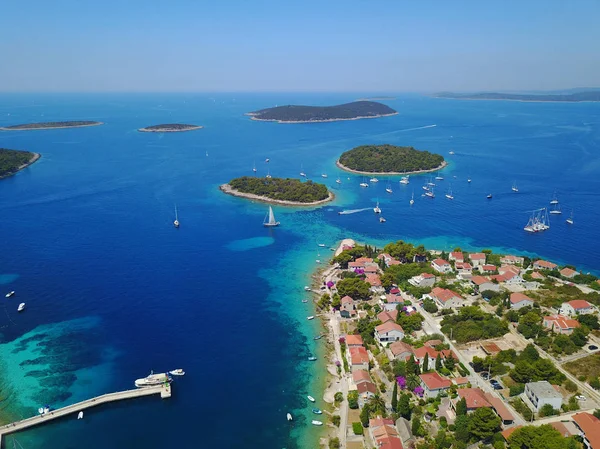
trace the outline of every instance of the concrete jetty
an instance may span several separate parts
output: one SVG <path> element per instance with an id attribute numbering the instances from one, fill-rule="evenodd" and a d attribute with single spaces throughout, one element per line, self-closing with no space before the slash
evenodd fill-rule
<path id="1" fill-rule="evenodd" d="M 171 397 L 171 387 L 169 383 L 165 385 L 159 385 L 112 393 L 101 395 L 93 398 L 42 414 L 36 416 L 11 423 L 0 427 L 0 449 L 2 446 L 2 440 L 5 435 L 20 431 L 49 422 L 55 419 L 63 417 L 70 414 L 74 414 L 86 409 L 99 405 L 111 402 L 159 394 L 163 399 Z"/>

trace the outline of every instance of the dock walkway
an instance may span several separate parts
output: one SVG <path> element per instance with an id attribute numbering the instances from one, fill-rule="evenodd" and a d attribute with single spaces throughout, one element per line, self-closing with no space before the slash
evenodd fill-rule
<path id="1" fill-rule="evenodd" d="M 2 446 L 2 440 L 5 435 L 24 430 L 28 428 L 46 423 L 55 419 L 106 403 L 158 394 L 163 398 L 167 398 L 171 396 L 171 387 L 168 383 L 167 385 L 160 385 L 106 394 L 60 408 L 44 414 L 37 415 L 33 417 L 14 422 L 0 427 L 0 449 Z"/>

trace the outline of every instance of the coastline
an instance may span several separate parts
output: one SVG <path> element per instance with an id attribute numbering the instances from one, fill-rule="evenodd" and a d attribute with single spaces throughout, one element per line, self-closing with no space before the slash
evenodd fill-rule
<path id="1" fill-rule="evenodd" d="M 438 171 L 444 168 L 449 164 L 445 159 L 437 168 L 414 171 L 402 172 L 370 172 L 354 170 L 347 167 L 340 163 L 339 158 L 336 162 L 336 166 L 342 170 L 356 174 L 367 175 L 402 175 L 417 174 L 433 172 Z"/>
<path id="2" fill-rule="evenodd" d="M 153 132 L 157 133 L 178 132 L 183 132 L 196 130 L 201 129 L 204 127 L 202 126 L 195 126 L 190 128 L 182 129 L 171 129 L 159 128 L 155 129 L 141 128 L 138 129 L 138 132 Z"/>
<path id="3" fill-rule="evenodd" d="M 280 205 L 293 207 L 302 206 L 314 206 L 324 204 L 331 201 L 335 199 L 335 195 L 330 191 L 328 189 L 328 198 L 321 200 L 308 203 L 303 203 L 291 201 L 283 200 L 278 200 L 253 194 L 241 192 L 234 189 L 228 184 L 224 184 L 219 186 L 219 190 L 226 194 L 267 203 Z"/>
<path id="4" fill-rule="evenodd" d="M 291 121 L 285 121 L 277 119 L 265 119 L 257 118 L 254 113 L 247 113 L 244 115 L 250 116 L 251 120 L 265 122 L 274 122 L 284 124 L 298 124 L 317 123 L 321 123 L 341 121 L 348 121 L 364 119 L 371 119 L 391 116 L 398 115 L 398 111 L 390 114 L 385 114 L 373 116 L 361 116 L 350 118 L 340 118 L 321 120 L 313 120 Z"/>
<path id="5" fill-rule="evenodd" d="M 43 127 L 21 128 L 14 128 L 0 127 L 0 131 L 23 131 L 42 130 L 61 129 L 74 128 L 87 127 L 103 125 L 106 124 L 103 122 L 94 122 L 96 123 L 67 126 L 61 126 Z"/>
<path id="6" fill-rule="evenodd" d="M 459 100 L 482 101 L 508 101 L 526 103 L 563 103 L 567 104 L 588 103 L 600 103 L 600 101 L 594 100 L 572 101 L 548 100 L 526 100 L 518 99 L 482 98 L 467 98 L 445 97 L 441 97 L 431 96 L 430 98 L 444 99 L 449 100 Z"/>
<path id="7" fill-rule="evenodd" d="M 0 175 L 0 179 L 3 179 L 12 176 L 16 174 L 20 171 L 28 167 L 34 163 L 41 158 L 41 154 L 37 153 L 33 153 L 33 157 L 26 163 L 18 167 L 16 171 L 4 175 Z"/>

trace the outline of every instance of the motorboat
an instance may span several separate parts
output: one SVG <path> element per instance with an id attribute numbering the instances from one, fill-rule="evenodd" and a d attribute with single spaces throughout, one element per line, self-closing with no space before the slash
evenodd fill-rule
<path id="1" fill-rule="evenodd" d="M 78 419 L 83 419 L 84 414 L 83 411 L 80 411 L 78 414 L 77 419 L 80 420 Z"/>
<path id="2" fill-rule="evenodd" d="M 324 172 L 321 176 L 324 178 L 327 178 L 329 176 L 325 173 Z"/>
<path id="3" fill-rule="evenodd" d="M 307 299 L 303 299 L 302 302 L 303 303 L 308 303 L 308 300 Z"/>
<path id="4" fill-rule="evenodd" d="M 380 181 L 375 177 L 374 177 L 369 180 L 369 181 L 373 183 L 376 183 Z"/>
<path id="5" fill-rule="evenodd" d="M 322 413 L 322 411 L 321 410 L 317 408 L 313 408 L 312 411 L 314 414 L 321 415 Z"/>
<path id="6" fill-rule="evenodd" d="M 326 245 L 322 243 L 319 243 L 318 246 L 321 247 L 325 247 Z"/>
<path id="7" fill-rule="evenodd" d="M 292 415 L 289 413 L 288 412 L 286 416 L 288 421 L 292 421 L 293 419 Z"/>
<path id="8" fill-rule="evenodd" d="M 364 187 L 369 187 L 369 184 L 365 182 L 363 182 L 359 184 L 361 185 L 359 186 Z"/>
<path id="9" fill-rule="evenodd" d="M 405 176 L 403 177 L 402 177 L 400 181 L 399 182 L 399 183 L 407 185 L 408 183 L 409 185 L 409 176 Z"/>
<path id="10" fill-rule="evenodd" d="M 492 199 L 492 194 L 488 194 L 486 198 L 488 199 Z"/>
<path id="11" fill-rule="evenodd" d="M 320 340 L 322 337 L 322 335 L 317 335 L 319 336 L 316 336 L 312 339 L 315 340 Z"/>
<path id="12" fill-rule="evenodd" d="M 20 303 L 18 307 L 17 311 L 20 312 L 24 310 L 26 305 L 25 303 Z"/>
<path id="13" fill-rule="evenodd" d="M 306 291 L 311 291 L 311 288 L 309 286 L 305 286 L 304 289 Z"/>
<path id="14" fill-rule="evenodd" d="M 453 155 L 456 153 L 452 150 L 450 150 L 449 153 L 449 155 Z"/>
<path id="15" fill-rule="evenodd" d="M 49 405 L 45 405 L 44 407 L 40 407 L 38 410 L 38 412 L 40 415 L 44 415 L 50 412 L 51 410 Z"/>
<path id="16" fill-rule="evenodd" d="M 435 196 L 434 192 L 431 190 L 425 192 L 425 196 L 432 198 L 436 197 Z"/>
<path id="17" fill-rule="evenodd" d="M 311 356 L 309 358 L 308 356 L 308 361 L 316 361 L 317 359 L 317 357 Z"/>
<path id="18" fill-rule="evenodd" d="M 307 320 L 313 320 L 314 318 L 314 316 L 307 316 Z"/>
<path id="19" fill-rule="evenodd" d="M 321 426 L 324 424 L 320 421 L 316 420 L 312 420 L 311 423 L 312 424 L 316 426 Z"/>
<path id="20" fill-rule="evenodd" d="M 382 223 L 386 222 L 386 219 L 384 217 L 380 217 L 379 220 L 380 223 Z"/>
<path id="21" fill-rule="evenodd" d="M 414 204 L 414 190 L 411 197 L 411 201 L 410 199 L 409 203 L 411 206 Z"/>
<path id="22" fill-rule="evenodd" d="M 314 402 L 315 402 L 315 398 L 309 395 L 308 394 L 307 398 L 309 401 Z"/>
<path id="23" fill-rule="evenodd" d="M 139 388 L 159 385 L 163 384 L 167 382 L 171 382 L 172 378 L 165 373 L 154 374 L 151 370 L 151 373 L 146 377 L 135 380 L 135 386 Z"/>
<path id="24" fill-rule="evenodd" d="M 379 206 L 379 202 L 377 201 L 376 205 L 373 209 L 374 213 L 379 214 L 382 212 Z"/>
<path id="25" fill-rule="evenodd" d="M 185 375 L 185 371 L 182 369 L 177 369 L 169 371 L 169 374 L 178 376 L 182 376 Z"/>
<path id="26" fill-rule="evenodd" d="M 173 223 L 173 224 L 175 228 L 179 228 L 180 224 L 179 220 L 178 219 L 177 207 L 175 204 L 175 219 Z"/>
<path id="27" fill-rule="evenodd" d="M 337 184 L 341 184 L 341 179 L 338 177 L 336 180 L 336 182 Z"/>
<path id="28" fill-rule="evenodd" d="M 8 293 L 4 296 L 7 298 L 8 298 L 12 297 L 15 293 L 15 291 L 12 291 Z"/>

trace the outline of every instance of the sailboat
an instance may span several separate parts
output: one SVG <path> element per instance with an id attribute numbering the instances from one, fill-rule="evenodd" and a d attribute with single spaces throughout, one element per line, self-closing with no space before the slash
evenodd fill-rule
<path id="1" fill-rule="evenodd" d="M 427 185 L 433 187 L 436 185 L 430 177 L 430 179 L 428 183 L 427 181 Z"/>
<path id="2" fill-rule="evenodd" d="M 392 193 L 393 193 L 391 185 L 392 184 L 388 182 L 386 189 L 386 192 L 391 194 Z"/>
<path id="3" fill-rule="evenodd" d="M 329 176 L 325 173 L 321 173 L 323 174 L 321 175 L 323 178 L 327 178 Z"/>
<path id="4" fill-rule="evenodd" d="M 437 180 L 442 180 L 444 179 L 439 173 L 438 171 L 436 178 L 435 176 L 436 181 Z"/>
<path id="5" fill-rule="evenodd" d="M 337 184 L 341 184 L 341 179 L 338 177 L 336 180 L 336 182 Z"/>
<path id="6" fill-rule="evenodd" d="M 303 167 L 301 164 L 301 169 L 300 176 L 302 177 L 306 177 L 306 174 L 303 169 Z"/>
<path id="7" fill-rule="evenodd" d="M 275 227 L 280 225 L 280 222 L 276 221 L 274 215 L 273 211 L 271 206 L 269 206 L 269 210 L 265 219 L 263 223 L 264 227 Z M 268 222 L 267 220 L 268 217 Z"/>
<path id="8" fill-rule="evenodd" d="M 470 183 L 471 183 L 471 180 L 472 182 L 470 175 L 467 179 L 467 182 Z"/>
<path id="9" fill-rule="evenodd" d="M 568 224 L 572 224 L 570 225 L 574 224 L 573 217 L 573 211 L 571 211 L 571 214 L 569 218 L 567 218 L 566 223 Z"/>
<path id="10" fill-rule="evenodd" d="M 267 179 L 273 178 L 272 177 L 270 174 L 269 169 L 268 172 L 266 176 Z"/>
<path id="11" fill-rule="evenodd" d="M 369 185 L 366 181 L 366 179 L 363 179 L 363 182 L 360 183 L 360 186 L 363 187 L 369 187 Z"/>
<path id="12" fill-rule="evenodd" d="M 560 209 L 560 204 L 556 203 L 556 205 L 555 203 L 551 209 L 550 209 L 549 213 L 555 215 L 562 214 L 561 207 Z"/>
<path id="13" fill-rule="evenodd" d="M 375 212 L 373 213 L 380 214 L 382 212 L 379 206 L 379 202 L 377 201 L 376 205 L 373 210 Z"/>
<path id="14" fill-rule="evenodd" d="M 435 196 L 433 189 L 431 189 L 425 192 L 425 196 L 432 198 L 436 197 Z"/>
<path id="15" fill-rule="evenodd" d="M 516 182 L 517 181 L 513 182 L 512 188 L 511 188 L 513 192 L 519 192 Z"/>
<path id="16" fill-rule="evenodd" d="M 550 204 L 554 205 L 559 203 L 559 200 L 558 202 L 556 191 L 555 191 L 554 195 L 551 201 L 550 200 Z"/>
<path id="17" fill-rule="evenodd" d="M 179 220 L 178 219 L 177 207 L 175 204 L 175 219 L 173 223 L 173 224 L 175 228 L 179 228 L 180 224 Z"/>
<path id="18" fill-rule="evenodd" d="M 379 182 L 379 181 L 376 177 L 372 177 L 370 180 L 370 182 L 375 183 Z"/>
<path id="19" fill-rule="evenodd" d="M 254 161 L 253 165 L 253 169 L 252 169 L 255 174 L 257 171 L 256 166 Z"/>
<path id="20" fill-rule="evenodd" d="M 455 199 L 454 198 L 451 187 L 448 190 L 448 191 L 445 196 L 447 198 L 451 200 Z"/>
<path id="21" fill-rule="evenodd" d="M 413 191 L 410 202 L 408 203 L 412 206 L 414 203 L 414 191 Z"/>
<path id="22" fill-rule="evenodd" d="M 525 231 L 533 233 L 544 231 L 550 228 L 549 223 L 548 213 L 546 208 L 542 208 L 533 211 L 531 216 L 527 224 L 524 228 Z"/>
<path id="23" fill-rule="evenodd" d="M 402 177 L 400 181 L 398 181 L 402 184 L 406 184 L 405 185 L 409 184 L 410 180 L 409 182 L 409 175 Z"/>

